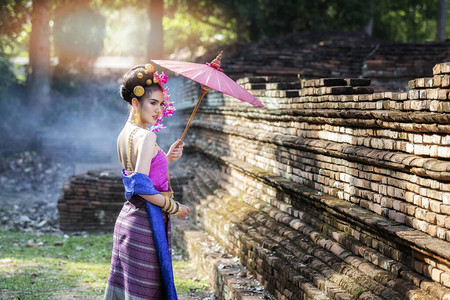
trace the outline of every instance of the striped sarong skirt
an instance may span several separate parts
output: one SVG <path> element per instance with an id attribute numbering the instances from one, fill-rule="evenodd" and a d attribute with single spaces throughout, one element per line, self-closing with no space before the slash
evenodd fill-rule
<path id="1" fill-rule="evenodd" d="M 105 300 L 120 299 L 139 300 L 137 299 L 162 299 L 162 284 L 158 258 L 150 225 L 145 207 L 145 200 L 138 196 L 134 196 L 128 201 L 126 201 L 116 221 L 114 229 L 112 254 L 110 271 L 104 297 Z M 171 228 L 170 219 L 168 213 L 161 211 L 165 226 L 169 249 L 171 254 Z"/>

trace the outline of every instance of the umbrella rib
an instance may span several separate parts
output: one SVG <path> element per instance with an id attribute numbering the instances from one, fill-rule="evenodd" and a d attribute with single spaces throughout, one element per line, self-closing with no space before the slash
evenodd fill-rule
<path id="1" fill-rule="evenodd" d="M 208 84 L 211 77 L 212 73 L 214 69 L 210 68 L 212 69 L 208 71 L 210 71 L 207 77 L 206 83 L 207 82 Z"/>
<path id="2" fill-rule="evenodd" d="M 226 84 L 230 91 L 231 92 L 233 92 L 233 90 L 229 85 L 225 79 L 225 84 Z"/>
<path id="3" fill-rule="evenodd" d="M 193 68 L 185 69 L 184 69 L 179 72 L 188 72 L 196 69 L 196 67 L 191 67 Z"/>
<path id="4" fill-rule="evenodd" d="M 190 79 L 194 79 L 199 76 L 202 75 L 202 72 L 199 72 Z"/>
<path id="5" fill-rule="evenodd" d="M 217 75 L 217 80 L 219 87 L 219 91 L 221 91 L 222 90 L 220 77 L 218 76 Z"/>

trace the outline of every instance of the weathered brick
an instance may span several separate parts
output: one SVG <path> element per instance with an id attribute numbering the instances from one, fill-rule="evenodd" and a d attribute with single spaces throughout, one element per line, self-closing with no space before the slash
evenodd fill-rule
<path id="1" fill-rule="evenodd" d="M 441 281 L 440 281 L 444 286 L 449 287 L 450 287 L 450 274 L 446 273 L 441 273 Z"/>

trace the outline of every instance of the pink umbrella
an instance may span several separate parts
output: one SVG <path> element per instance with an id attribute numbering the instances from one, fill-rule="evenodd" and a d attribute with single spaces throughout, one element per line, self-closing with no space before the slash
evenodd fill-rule
<path id="1" fill-rule="evenodd" d="M 234 97 L 238 99 L 259 107 L 265 106 L 246 90 L 226 75 L 220 67 L 220 63 L 223 51 L 210 63 L 202 64 L 187 62 L 168 60 L 152 60 L 153 62 L 170 70 L 193 80 L 205 86 Z M 207 91 L 208 90 L 202 88 L 200 97 L 197 104 L 192 113 L 181 138 L 182 141 L 198 108 L 200 103 Z"/>

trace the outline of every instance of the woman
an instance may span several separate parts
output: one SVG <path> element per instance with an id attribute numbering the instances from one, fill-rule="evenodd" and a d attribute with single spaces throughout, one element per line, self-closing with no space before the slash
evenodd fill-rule
<path id="1" fill-rule="evenodd" d="M 164 85 L 167 79 L 164 73 L 158 75 L 151 64 L 134 66 L 124 75 L 121 90 L 121 97 L 131 105 L 129 117 L 117 140 L 118 155 L 123 167 L 122 174 L 125 190 L 126 201 L 116 221 L 110 271 L 104 299 L 177 299 L 173 279 L 171 257 L 171 228 L 169 214 L 173 214 L 183 220 L 190 212 L 190 208 L 173 200 L 173 194 L 170 184 L 167 164 L 181 158 L 184 143 L 179 140 L 172 144 L 166 156 L 157 144 L 155 131 L 165 127 L 160 122 L 163 117 L 172 115 L 174 110 Z M 151 130 L 146 129 L 149 124 L 153 126 Z"/>

